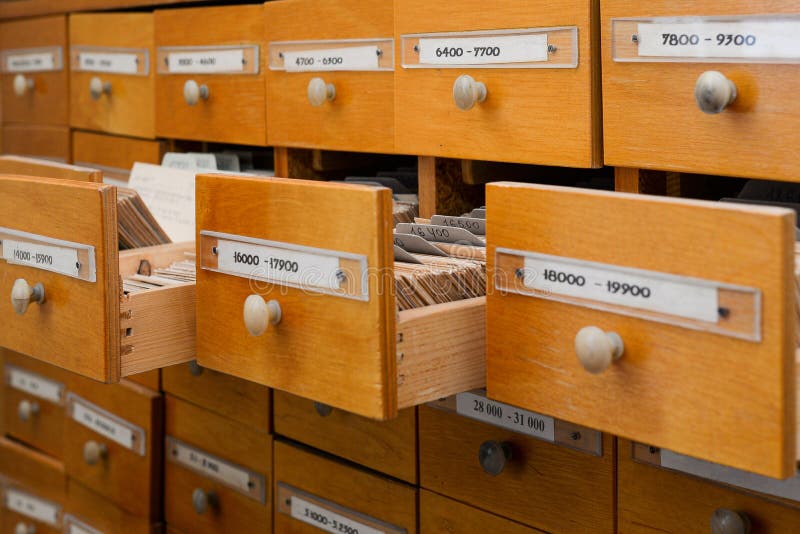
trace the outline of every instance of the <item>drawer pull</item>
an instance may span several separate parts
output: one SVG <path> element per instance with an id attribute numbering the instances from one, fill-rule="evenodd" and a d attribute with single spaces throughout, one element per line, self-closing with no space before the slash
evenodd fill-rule
<path id="1" fill-rule="evenodd" d="M 314 407 L 318 415 L 322 417 L 328 417 L 332 412 L 332 407 L 326 404 L 318 402 L 314 402 Z"/>
<path id="2" fill-rule="evenodd" d="M 279 303 L 275 300 L 266 301 L 259 295 L 249 295 L 245 301 L 243 314 L 245 325 L 250 334 L 254 336 L 260 336 L 266 331 L 269 325 L 277 325 L 281 320 L 281 309 Z"/>
<path id="3" fill-rule="evenodd" d="M 23 522 L 18 522 L 15 526 L 14 530 L 14 534 L 35 534 L 36 530 L 35 525 L 31 524 L 27 524 Z"/>
<path id="4" fill-rule="evenodd" d="M 699 76 L 696 83 L 694 94 L 697 104 L 701 111 L 708 114 L 717 114 L 725 110 L 728 106 L 734 102 L 737 97 L 737 89 L 735 84 L 719 71 L 706 71 Z"/>
<path id="5" fill-rule="evenodd" d="M 183 92 L 186 103 L 191 106 L 195 105 L 201 100 L 199 99 L 206 100 L 210 97 L 210 92 L 208 86 L 204 84 L 199 86 L 195 80 L 187 80 L 184 85 Z"/>
<path id="6" fill-rule="evenodd" d="M 586 371 L 593 374 L 598 374 L 609 368 L 612 363 L 623 355 L 624 349 L 624 344 L 621 337 L 613 332 L 605 332 L 596 326 L 589 326 L 581 329 L 575 337 L 575 351 L 580 362 Z"/>
<path id="7" fill-rule="evenodd" d="M 748 534 L 751 530 L 751 524 L 749 518 L 746 514 L 740 513 L 729 509 L 719 508 L 714 511 L 711 517 L 711 534 Z"/>
<path id="8" fill-rule="evenodd" d="M 322 78 L 316 77 L 310 80 L 307 89 L 307 97 L 312 106 L 317 107 L 322 105 L 327 101 L 334 102 L 336 95 L 336 90 L 334 84 L 325 82 Z"/>
<path id="9" fill-rule="evenodd" d="M 94 100 L 98 100 L 104 94 L 111 95 L 111 82 L 104 82 L 98 77 L 96 76 L 91 78 L 89 85 L 90 96 Z"/>
<path id="10" fill-rule="evenodd" d="M 460 109 L 464 111 L 470 110 L 475 104 L 484 102 L 487 96 L 487 90 L 484 82 L 477 82 L 471 75 L 461 75 L 456 80 L 453 87 L 453 96 L 456 106 Z"/>
<path id="11" fill-rule="evenodd" d="M 39 410 L 39 406 L 37 402 L 33 402 L 26 400 L 21 400 L 18 406 L 18 416 L 21 421 L 26 422 L 30 420 L 34 416 L 38 414 Z"/>
<path id="12" fill-rule="evenodd" d="M 218 502 L 216 494 L 212 491 L 207 492 L 200 488 L 195 488 L 192 494 L 192 502 L 194 510 L 198 515 L 202 515 L 207 511 L 209 507 L 216 507 Z"/>
<path id="13" fill-rule="evenodd" d="M 497 476 L 503 471 L 507 461 L 511 459 L 512 451 L 510 443 L 506 442 L 499 442 L 490 440 L 482 443 L 479 448 L 478 455 L 479 462 L 483 470 L 488 474 L 492 476 Z"/>
<path id="14" fill-rule="evenodd" d="M 105 459 L 108 453 L 107 446 L 104 444 L 99 443 L 93 440 L 90 440 L 85 443 L 83 450 L 83 456 L 86 464 L 92 466 L 97 464 L 101 459 Z"/>
<path id="15" fill-rule="evenodd" d="M 45 298 L 45 291 L 43 285 L 39 283 L 32 287 L 23 279 L 16 279 L 12 287 L 11 298 L 12 304 L 16 313 L 21 315 L 26 312 L 30 303 L 33 302 L 40 304 L 44 302 Z"/>
<path id="16" fill-rule="evenodd" d="M 196 377 L 202 375 L 204 371 L 204 368 L 198 364 L 196 360 L 191 360 L 188 365 L 190 374 Z"/>
<path id="17" fill-rule="evenodd" d="M 28 78 L 22 74 L 17 74 L 14 78 L 13 84 L 15 96 L 22 97 L 29 91 L 31 91 L 34 89 L 35 83 L 32 78 Z"/>

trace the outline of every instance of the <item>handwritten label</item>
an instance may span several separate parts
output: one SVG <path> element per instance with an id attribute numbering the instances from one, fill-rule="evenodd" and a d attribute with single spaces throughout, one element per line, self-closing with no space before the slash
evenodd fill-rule
<path id="1" fill-rule="evenodd" d="M 263 484 L 257 480 L 245 469 L 238 467 L 207 453 L 178 441 L 173 438 L 168 438 L 167 445 L 167 456 L 172 460 L 211 479 L 216 480 L 245 494 L 251 494 L 254 489 L 261 490 Z"/>
<path id="2" fill-rule="evenodd" d="M 120 74 L 137 74 L 139 70 L 139 60 L 137 54 L 133 53 L 111 52 L 79 52 L 78 58 L 79 69 L 83 71 Z"/>
<path id="3" fill-rule="evenodd" d="M 335 512 L 297 496 L 291 496 L 291 517 L 330 533 L 339 534 L 387 534 L 387 531 L 377 529 Z"/>
<path id="4" fill-rule="evenodd" d="M 431 224 L 443 226 L 447 226 L 461 228 L 465 229 L 476 235 L 485 236 L 486 232 L 486 223 L 485 219 L 474 218 L 470 217 L 460 217 L 452 216 L 434 215 L 431 219 Z"/>
<path id="5" fill-rule="evenodd" d="M 335 71 L 372 71 L 380 69 L 379 62 L 380 57 L 378 46 L 360 46 L 299 51 L 289 51 L 283 52 L 284 60 L 284 67 L 287 72 Z"/>
<path id="6" fill-rule="evenodd" d="M 63 385 L 60 383 L 46 379 L 36 374 L 11 366 L 6 366 L 7 380 L 8 384 L 13 388 L 26 393 L 54 403 L 60 403 L 62 399 Z"/>
<path id="7" fill-rule="evenodd" d="M 204 153 L 183 153 L 167 152 L 162 159 L 162 166 L 172 168 L 196 171 L 201 170 L 218 170 L 217 165 L 217 161 L 214 154 Z"/>
<path id="8" fill-rule="evenodd" d="M 429 241 L 456 244 L 476 246 L 485 246 L 485 241 L 467 230 L 461 228 L 437 225 L 430 225 L 411 223 L 399 223 L 396 227 L 395 231 L 399 234 L 411 234 L 419 236 Z"/>
<path id="9" fill-rule="evenodd" d="M 528 288 L 543 292 L 655 312 L 685 318 L 713 323 L 718 322 L 718 289 L 713 285 L 689 279 L 608 265 L 540 254 L 526 256 L 524 260 L 524 285 Z"/>
<path id="10" fill-rule="evenodd" d="M 5 489 L 5 500 L 6 508 L 25 516 L 52 526 L 57 526 L 60 507 L 53 503 L 12 488 Z"/>
<path id="11" fill-rule="evenodd" d="M 171 52 L 167 54 L 168 73 L 227 73 L 244 72 L 245 64 L 245 50 L 241 49 L 230 49 Z"/>
<path id="12" fill-rule="evenodd" d="M 6 61 L 5 68 L 6 72 L 17 73 L 56 70 L 56 55 L 52 52 L 29 52 L 25 53 L 10 53 L 5 56 Z"/>
<path id="13" fill-rule="evenodd" d="M 7 239 L 2 239 L 2 246 L 3 258 L 9 263 L 23 265 L 74 277 L 78 277 L 80 268 L 78 260 L 78 251 L 75 249 Z"/>
<path id="14" fill-rule="evenodd" d="M 136 190 L 155 218 L 173 242 L 195 241 L 195 172 L 188 170 L 177 169 L 137 162 L 133 166 L 127 187 Z"/>
<path id="15" fill-rule="evenodd" d="M 800 20 L 761 20 L 755 19 L 726 22 L 715 22 L 688 18 L 662 22 L 642 22 L 638 24 L 636 41 L 638 57 L 712 58 L 757 59 L 769 59 L 780 60 L 800 58 Z"/>
<path id="16" fill-rule="evenodd" d="M 419 53 L 419 63 L 437 65 L 470 65 L 503 64 L 537 62 L 548 61 L 548 39 L 546 33 L 522 35 L 500 35 L 477 37 L 432 37 L 420 38 L 418 43 Z"/>
<path id="17" fill-rule="evenodd" d="M 555 442 L 555 420 L 551 417 L 525 410 L 506 404 L 491 400 L 482 395 L 467 392 L 458 394 L 456 398 L 457 413 L 461 415 L 513 431 L 531 436 L 551 442 Z"/>
<path id="18" fill-rule="evenodd" d="M 121 420 L 117 417 L 73 395 L 71 413 L 72 419 L 93 431 L 119 444 L 144 456 L 144 446 L 143 439 L 137 440 L 137 436 L 144 436 L 144 430 Z"/>

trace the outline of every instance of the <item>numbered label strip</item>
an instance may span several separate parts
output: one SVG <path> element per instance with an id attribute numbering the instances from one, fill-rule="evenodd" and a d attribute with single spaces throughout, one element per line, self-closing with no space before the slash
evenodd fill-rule
<path id="1" fill-rule="evenodd" d="M 794 15 L 715 17 L 673 17 L 641 19 L 637 18 L 618 18 L 612 20 L 612 53 L 615 61 L 624 62 L 711 62 L 734 63 L 800 63 L 800 16 Z"/>
<path id="2" fill-rule="evenodd" d="M 278 511 L 300 521 L 313 526 L 323 531 L 335 534 L 406 534 L 406 529 L 398 527 L 341 506 L 330 501 L 302 491 L 282 482 L 278 482 L 277 489 Z"/>
<path id="3" fill-rule="evenodd" d="M 111 413 L 72 393 L 67 393 L 66 406 L 68 416 L 85 427 L 110 440 L 142 456 L 146 454 L 146 433 L 143 429 Z"/>
<path id="4" fill-rule="evenodd" d="M 48 525 L 55 526 L 59 525 L 61 506 L 12 487 L 5 487 L 4 492 L 4 500 L 6 509 L 7 509 Z"/>
<path id="5" fill-rule="evenodd" d="M 244 46 L 194 47 L 158 47 L 156 57 L 157 73 L 162 74 L 259 74 L 259 45 L 242 45 Z"/>
<path id="6" fill-rule="evenodd" d="M 264 476 L 219 458 L 182 442 L 167 435 L 166 442 L 166 456 L 167 460 L 178 464 L 203 476 L 219 482 L 263 504 L 265 500 L 266 493 Z"/>
<path id="7" fill-rule="evenodd" d="M 64 517 L 64 529 L 66 534 L 103 534 L 103 532 L 92 527 L 81 521 L 75 517 L 67 513 Z"/>
<path id="8" fill-rule="evenodd" d="M 70 48 L 72 71 L 136 75 L 144 76 L 149 74 L 149 51 L 145 49 L 134 49 L 107 47 L 94 47 L 77 45 Z"/>
<path id="9" fill-rule="evenodd" d="M 602 456 L 602 436 L 600 432 L 507 404 L 488 399 L 484 389 L 478 389 L 429 403 L 430 406 L 448 411 L 501 428 L 526 435 L 549 442 L 562 445 L 598 456 Z"/>
<path id="10" fill-rule="evenodd" d="M 25 393 L 56 404 L 63 404 L 64 385 L 59 382 L 53 381 L 31 372 L 6 363 L 5 367 L 6 383 L 12 388 Z"/>
<path id="11" fill-rule="evenodd" d="M 90 282 L 96 282 L 95 250 L 93 246 L 85 245 L 0 227 L 0 257 L 10 264 L 22 265 L 52 272 Z"/>
<path id="12" fill-rule="evenodd" d="M 548 300 L 552 300 L 639 318 L 758 342 L 761 338 L 761 293 L 758 289 L 675 275 L 529 252 L 498 248 L 496 252 L 495 286 L 500 290 Z"/>
<path id="13" fill-rule="evenodd" d="M 409 68 L 576 68 L 578 64 L 578 27 L 554 27 L 552 28 L 537 28 L 440 33 L 410 34 L 401 36 L 402 67 Z"/>
<path id="14" fill-rule="evenodd" d="M 55 71 L 60 71 L 63 67 L 63 51 L 61 47 L 57 46 L 47 47 L 27 49 L 13 49 L 5 50 L 0 53 L 0 58 L 2 62 L 2 71 L 8 73 L 25 73 Z"/>
<path id="15" fill-rule="evenodd" d="M 203 269 L 273 284 L 363 301 L 369 300 L 367 256 L 227 234 L 203 230 L 200 237 L 201 265 Z M 260 289 L 269 289 L 265 284 Z"/>
<path id="16" fill-rule="evenodd" d="M 310 41 L 294 41 L 272 42 L 269 46 L 270 69 L 291 72 L 357 71 L 394 71 L 394 40 L 390 38 L 373 39 Z"/>

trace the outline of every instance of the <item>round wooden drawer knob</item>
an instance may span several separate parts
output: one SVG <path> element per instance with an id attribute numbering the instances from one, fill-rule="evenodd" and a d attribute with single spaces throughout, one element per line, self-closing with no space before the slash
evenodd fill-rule
<path id="1" fill-rule="evenodd" d="M 107 456 L 107 446 L 92 440 L 85 442 L 83 450 L 83 456 L 86 464 L 92 466 L 96 464 Z"/>
<path id="2" fill-rule="evenodd" d="M 492 476 L 497 476 L 503 471 L 507 461 L 511 459 L 512 452 L 510 444 L 506 442 L 499 442 L 491 440 L 482 443 L 479 448 L 478 455 L 479 462 L 483 470 L 488 474 Z"/>
<path id="3" fill-rule="evenodd" d="M 485 84 L 481 82 L 477 82 L 471 75 L 461 75 L 456 80 L 453 87 L 453 96 L 456 106 L 460 109 L 464 111 L 470 110 L 475 104 L 484 102 L 487 96 L 487 90 Z"/>
<path id="4" fill-rule="evenodd" d="M 40 304 L 44 302 L 45 296 L 45 291 L 43 285 L 39 283 L 32 287 L 23 279 L 16 279 L 12 287 L 11 296 L 12 305 L 16 313 L 21 315 L 26 312 L 30 303 L 32 302 Z"/>
<path id="5" fill-rule="evenodd" d="M 749 534 L 751 530 L 751 524 L 747 515 L 729 509 L 719 508 L 712 513 L 711 520 L 711 534 Z"/>
<path id="6" fill-rule="evenodd" d="M 254 336 L 260 336 L 266 331 L 269 325 L 277 325 L 281 320 L 281 309 L 279 303 L 275 300 L 266 301 L 259 295 L 249 295 L 245 301 L 243 314 L 245 325 L 249 333 Z"/>
<path id="7" fill-rule="evenodd" d="M 37 402 L 33 402 L 26 400 L 22 400 L 18 405 L 18 416 L 21 421 L 26 422 L 32 419 L 39 411 L 39 406 Z"/>
<path id="8" fill-rule="evenodd" d="M 202 515 L 211 507 L 215 507 L 217 503 L 216 493 L 212 492 L 207 492 L 200 488 L 193 489 L 192 500 L 193 508 L 198 515 Z"/>
<path id="9" fill-rule="evenodd" d="M 36 530 L 35 526 L 32 524 L 27 524 L 23 522 L 17 522 L 14 529 L 14 534 L 35 534 Z"/>
<path id="10" fill-rule="evenodd" d="M 334 84 L 325 82 L 322 78 L 316 77 L 310 80 L 307 89 L 307 97 L 312 106 L 318 107 L 322 105 L 326 102 L 334 101 L 336 97 L 336 90 Z"/>
<path id="11" fill-rule="evenodd" d="M 717 114 L 725 110 L 728 106 L 734 102 L 737 97 L 737 89 L 735 84 L 719 71 L 706 71 L 699 76 L 696 83 L 694 94 L 697 104 L 701 111 L 708 114 Z"/>
<path id="12" fill-rule="evenodd" d="M 314 402 L 314 406 L 315 410 L 319 416 L 324 417 L 329 416 L 332 412 L 333 408 L 329 405 L 322 403 L 318 402 Z"/>
<path id="13" fill-rule="evenodd" d="M 197 104 L 201 100 L 208 100 L 210 93 L 208 86 L 204 84 L 200 86 L 195 80 L 187 80 L 184 85 L 183 91 L 184 99 L 188 105 L 193 106 Z"/>
<path id="14" fill-rule="evenodd" d="M 104 94 L 111 95 L 111 82 L 104 82 L 98 77 L 96 76 L 91 78 L 89 86 L 90 95 L 93 100 L 98 100 Z"/>
<path id="15" fill-rule="evenodd" d="M 27 92 L 33 90 L 35 83 L 33 79 L 27 77 L 22 74 L 17 74 L 14 78 L 13 82 L 13 86 L 15 95 L 19 97 L 23 97 Z"/>
<path id="16" fill-rule="evenodd" d="M 605 332 L 596 326 L 589 326 L 581 329 L 575 337 L 575 351 L 580 362 L 586 371 L 593 374 L 598 374 L 609 368 L 612 363 L 623 355 L 624 345 L 620 336 L 613 332 Z"/>

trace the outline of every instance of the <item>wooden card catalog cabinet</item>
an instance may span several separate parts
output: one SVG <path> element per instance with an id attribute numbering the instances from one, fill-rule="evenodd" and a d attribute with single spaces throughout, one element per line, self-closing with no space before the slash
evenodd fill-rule
<path id="1" fill-rule="evenodd" d="M 393 1 L 366 3 L 356 0 L 337 0 L 322 2 L 311 0 L 290 0 L 265 4 L 265 29 L 269 39 L 269 68 L 266 73 L 268 106 L 267 135 L 270 144 L 281 146 L 295 146 L 366 152 L 392 152 L 394 147 L 394 77 Z"/>
<path id="2" fill-rule="evenodd" d="M 512 0 L 493 2 L 490 7 L 478 0 L 461 1 L 456 8 L 451 3 L 420 0 L 396 0 L 396 37 L 399 41 L 399 56 L 395 79 L 396 150 L 402 153 L 461 158 L 508 161 L 587 168 L 601 166 L 600 125 L 598 3 L 569 0 L 520 2 Z"/>
<path id="3" fill-rule="evenodd" d="M 70 161 L 70 129 L 65 126 L 60 126 L 20 123 L 4 123 L 2 127 L 2 153 L 27 157 L 42 158 L 52 161 L 66 163 Z"/>
<path id="4" fill-rule="evenodd" d="M 391 193 L 389 189 L 337 183 L 274 178 L 270 179 L 197 175 L 197 214 L 198 233 L 197 356 L 198 364 L 368 417 L 380 419 L 395 417 L 397 410 L 482 385 L 484 381 L 484 297 L 397 312 L 394 289 Z"/>
<path id="5" fill-rule="evenodd" d="M 797 43 L 800 21 L 797 3 L 786 0 L 766 3 L 738 0 L 721 3 L 712 1 L 643 3 L 630 0 L 604 0 L 602 8 L 602 55 L 604 146 L 606 164 L 618 166 L 797 181 L 800 171 L 795 152 L 800 138 L 797 128 L 800 115 L 793 83 L 800 75 L 800 47 Z"/>
<path id="6" fill-rule="evenodd" d="M 683 453 L 774 477 L 785 477 L 795 472 L 795 373 L 796 325 L 794 263 L 794 213 L 788 210 L 524 184 L 498 183 L 487 186 L 489 296 L 487 300 L 487 391 L 491 398 L 621 436 L 627 436 Z"/>

